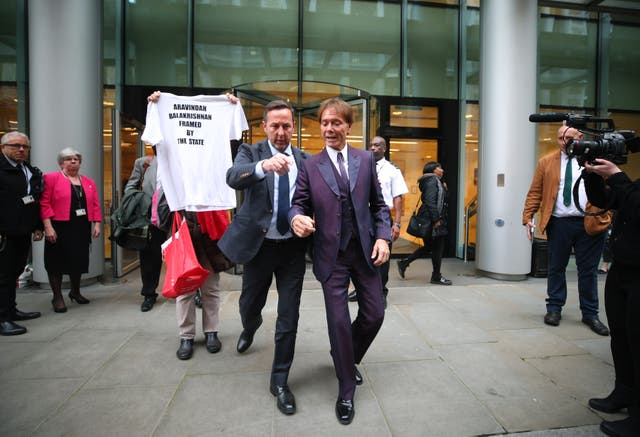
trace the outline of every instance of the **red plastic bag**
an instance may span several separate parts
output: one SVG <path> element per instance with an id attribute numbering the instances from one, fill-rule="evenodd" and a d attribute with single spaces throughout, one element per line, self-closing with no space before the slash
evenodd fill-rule
<path id="1" fill-rule="evenodd" d="M 162 290 L 162 296 L 169 298 L 174 298 L 194 291 L 200 287 L 210 273 L 200 265 L 197 259 L 187 224 L 176 211 L 173 222 L 171 238 L 163 244 L 162 252 L 166 265 L 166 273 Z"/>

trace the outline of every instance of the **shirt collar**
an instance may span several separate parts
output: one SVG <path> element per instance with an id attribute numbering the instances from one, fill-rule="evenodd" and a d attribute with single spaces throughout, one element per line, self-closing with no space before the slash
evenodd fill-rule
<path id="1" fill-rule="evenodd" d="M 285 152 L 282 152 L 278 149 L 272 145 L 272 144 L 268 139 L 268 143 L 272 153 L 272 155 L 276 155 L 279 153 L 284 153 L 290 156 L 292 155 L 291 144 L 287 145 L 287 146 L 284 151 Z"/>
<path id="2" fill-rule="evenodd" d="M 330 147 L 325 146 L 325 148 L 330 158 L 334 163 L 337 162 L 337 157 L 338 153 L 342 153 L 344 158 L 345 162 L 347 162 L 348 152 L 348 144 L 345 144 L 345 146 L 340 152 Z"/>

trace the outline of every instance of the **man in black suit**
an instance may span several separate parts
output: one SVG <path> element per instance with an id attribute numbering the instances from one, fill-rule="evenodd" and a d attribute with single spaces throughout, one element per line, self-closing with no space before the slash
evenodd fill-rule
<path id="1" fill-rule="evenodd" d="M 23 312 L 16 308 L 16 281 L 25 268 L 31 246 L 31 233 L 35 242 L 43 238 L 43 226 L 40 218 L 39 201 L 43 186 L 42 173 L 27 163 L 30 149 L 29 137 L 19 132 L 9 132 L 0 139 L 2 151 L 0 155 L 0 335 L 18 335 L 26 333 L 28 329 L 13 322 L 41 317 L 39 312 Z"/>
<path id="2" fill-rule="evenodd" d="M 289 228 L 287 217 L 300 163 L 310 155 L 291 146 L 290 141 L 294 126 L 293 110 L 289 104 L 280 99 L 266 104 L 262 124 L 268 139 L 251 146 L 246 144 L 240 146 L 233 165 L 227 172 L 227 184 L 237 190 L 244 190 L 244 201 L 227 230 L 219 242 L 219 248 L 233 262 L 244 265 L 242 287 L 239 306 L 243 329 L 237 344 L 237 352 L 244 353 L 253 342 L 254 334 L 262 323 L 262 312 L 274 274 L 278 292 L 278 313 L 275 332 L 275 347 L 269 391 L 277 398 L 277 406 L 282 413 L 289 415 L 296 412 L 295 399 L 288 385 L 288 377 L 294 354 L 302 287 L 305 270 L 305 253 L 307 240 L 295 237 Z"/>

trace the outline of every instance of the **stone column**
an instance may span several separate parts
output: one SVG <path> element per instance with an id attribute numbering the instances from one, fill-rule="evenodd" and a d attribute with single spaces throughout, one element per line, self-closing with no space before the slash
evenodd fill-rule
<path id="1" fill-rule="evenodd" d="M 30 0 L 28 6 L 29 42 L 29 97 L 30 135 L 32 146 L 31 160 L 45 173 L 59 170 L 56 158 L 59 151 L 66 147 L 73 147 L 82 154 L 81 174 L 90 177 L 96 182 L 101 200 L 103 196 L 102 131 L 102 1 L 72 0 Z M 104 243 L 102 237 L 92 241 L 89 272 L 83 278 L 96 278 L 104 273 Z M 33 261 L 34 267 L 33 280 L 47 285 L 47 275 L 44 269 L 43 254 L 44 242 L 34 243 Z"/>
<path id="2" fill-rule="evenodd" d="M 530 272 L 531 246 L 521 222 L 521 216 L 525 197 L 533 175 L 536 161 L 536 126 L 528 121 L 529 114 L 536 112 L 537 92 L 537 67 L 538 9 L 536 0 L 482 0 L 480 14 L 480 96 L 478 217 L 476 259 L 476 267 L 481 274 L 505 280 L 522 280 Z"/>

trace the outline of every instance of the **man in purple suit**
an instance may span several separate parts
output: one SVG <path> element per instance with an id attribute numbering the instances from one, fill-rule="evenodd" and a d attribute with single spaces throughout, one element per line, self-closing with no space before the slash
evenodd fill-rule
<path id="1" fill-rule="evenodd" d="M 336 405 L 336 414 L 339 422 L 346 425 L 353 421 L 354 411 L 353 401 L 356 384 L 362 384 L 362 378 L 356 367 L 373 341 L 383 322 L 384 310 L 382 286 L 378 267 L 389 259 L 391 235 L 388 209 L 382 196 L 376 173 L 376 160 L 371 152 L 348 146 L 346 140 L 354 120 L 351 106 L 337 97 L 323 101 L 318 110 L 321 132 L 326 145 L 322 152 L 301 162 L 289 216 L 292 229 L 301 238 L 314 233 L 313 273 L 323 286 L 331 353 L 339 384 L 339 393 Z M 348 288 L 350 279 L 358 290 L 358 314 L 352 324 L 348 307 Z"/>

